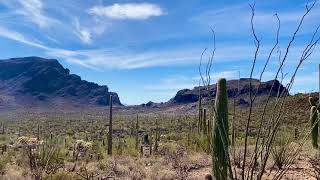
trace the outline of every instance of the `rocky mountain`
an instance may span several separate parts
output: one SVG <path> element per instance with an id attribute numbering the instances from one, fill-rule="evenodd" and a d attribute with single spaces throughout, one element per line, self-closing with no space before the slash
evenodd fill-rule
<path id="1" fill-rule="evenodd" d="M 109 105 L 109 95 L 113 94 L 113 101 L 115 105 L 122 105 L 117 94 L 118 93 L 110 92 L 107 86 L 101 86 L 95 83 L 82 80 L 80 76 L 70 73 L 69 69 L 65 68 L 55 59 L 48 59 L 37 57 L 26 57 L 22 58 L 15 58 L 3 60 L 0 60 L 0 106 L 6 104 L 16 104 L 29 105 L 33 103 L 44 102 L 52 102 L 57 100 L 70 103 L 90 105 Z"/>
<path id="2" fill-rule="evenodd" d="M 211 96 L 211 97 L 215 97 L 216 93 L 216 84 L 214 84 L 209 86 L 209 91 L 207 88 L 203 87 L 195 87 L 192 89 L 185 89 L 178 91 L 176 95 L 169 101 L 169 103 L 174 104 L 179 104 L 192 103 L 198 101 L 199 97 L 199 88 L 201 88 L 201 93 L 204 98 Z M 258 95 L 268 95 L 271 89 L 271 94 L 272 96 L 276 96 L 278 92 L 286 92 L 287 90 L 279 81 L 275 80 L 276 81 L 273 80 L 265 82 L 260 82 L 260 81 L 256 79 L 252 79 L 252 92 L 256 92 L 257 88 L 258 89 L 257 94 Z M 237 96 L 246 96 L 249 94 L 250 88 L 250 79 L 248 78 L 242 78 L 239 80 L 231 80 L 227 81 L 227 87 L 228 97 L 231 98 Z M 242 105 L 246 103 L 244 99 L 242 103 Z M 274 81 L 274 86 L 272 87 L 273 83 Z M 258 88 L 258 87 L 260 83 L 260 87 Z"/>

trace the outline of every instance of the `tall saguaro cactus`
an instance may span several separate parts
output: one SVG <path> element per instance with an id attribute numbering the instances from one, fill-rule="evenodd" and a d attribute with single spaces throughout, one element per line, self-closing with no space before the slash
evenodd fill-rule
<path id="1" fill-rule="evenodd" d="M 139 147 L 139 117 L 137 113 L 136 120 L 136 125 L 135 130 L 136 128 L 135 137 L 136 135 L 135 139 L 136 143 L 135 146 L 137 147 L 135 147 L 138 151 Z"/>
<path id="2" fill-rule="evenodd" d="M 158 147 L 159 143 L 158 145 L 159 137 L 159 131 L 158 122 L 158 118 L 156 118 L 156 124 L 155 135 L 155 139 L 154 152 L 157 152 L 158 151 Z"/>
<path id="3" fill-rule="evenodd" d="M 310 112 L 310 123 L 312 130 L 312 144 L 314 148 L 318 148 L 318 124 L 317 119 L 318 117 L 317 108 L 316 106 L 312 106 Z"/>
<path id="4" fill-rule="evenodd" d="M 40 125 L 38 123 L 37 130 L 37 139 L 39 142 L 40 138 Z"/>
<path id="5" fill-rule="evenodd" d="M 112 136 L 113 132 L 112 123 L 112 109 L 113 97 L 114 96 L 110 95 L 109 106 L 109 126 L 108 141 L 108 155 L 112 155 Z"/>
<path id="6" fill-rule="evenodd" d="M 207 115 L 206 111 L 207 113 L 206 109 L 203 109 L 202 117 L 203 115 L 202 120 L 202 131 L 203 135 L 207 135 Z"/>
<path id="7" fill-rule="evenodd" d="M 201 131 L 202 123 L 202 101 L 201 92 L 201 88 L 199 85 L 199 97 L 198 112 L 198 133 L 202 132 Z"/>
<path id="8" fill-rule="evenodd" d="M 228 145 L 229 147 L 228 130 L 229 127 L 228 122 L 228 111 L 227 88 L 227 84 L 226 79 L 223 78 L 218 80 L 215 104 L 214 128 L 212 134 L 212 151 L 213 169 L 213 173 L 217 180 L 223 180 L 227 179 L 228 173 Z"/>
<path id="9" fill-rule="evenodd" d="M 310 113 L 310 125 L 312 129 L 312 144 L 314 148 L 318 148 L 318 118 L 318 113 L 317 108 L 319 108 L 318 105 L 319 107 L 317 100 L 318 102 L 317 98 L 312 97 L 308 97 L 310 98 L 308 99 L 311 106 Z"/>

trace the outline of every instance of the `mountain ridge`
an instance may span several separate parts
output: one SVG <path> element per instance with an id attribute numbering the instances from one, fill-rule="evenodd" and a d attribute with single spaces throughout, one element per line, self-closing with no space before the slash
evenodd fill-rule
<path id="1" fill-rule="evenodd" d="M 113 103 L 116 105 L 122 106 L 118 94 L 114 92 L 110 92 L 108 86 L 101 86 L 95 83 L 82 80 L 80 76 L 74 74 L 70 74 L 70 70 L 68 68 L 64 68 L 57 59 L 49 59 L 33 56 L 28 57 L 14 58 L 0 60 L 0 95 L 8 98 L 23 106 L 31 103 L 40 102 L 48 102 L 54 98 L 58 98 L 63 101 L 65 100 L 80 106 L 83 102 L 87 105 L 109 105 L 109 96 L 113 94 Z M 23 99 L 24 103 L 19 99 Z M 2 97 L 2 102 L 4 101 Z"/>
<path id="2" fill-rule="evenodd" d="M 195 102 L 199 100 L 199 88 L 201 91 L 201 96 L 204 98 L 215 97 L 216 93 L 216 84 L 211 84 L 208 88 L 203 86 L 196 86 L 192 89 L 185 89 L 179 90 L 173 98 L 168 101 L 170 103 L 175 103 L 180 104 L 187 103 L 191 103 Z M 252 79 L 251 81 L 252 85 L 251 92 L 256 93 L 258 96 L 263 95 L 268 95 L 271 91 L 271 96 L 276 96 L 278 93 L 287 92 L 287 89 L 277 80 L 272 80 L 264 82 L 260 81 L 257 79 Z M 250 91 L 250 78 L 240 78 L 240 80 L 227 80 L 227 89 L 228 97 L 230 98 L 238 96 L 240 97 L 247 96 Z"/>

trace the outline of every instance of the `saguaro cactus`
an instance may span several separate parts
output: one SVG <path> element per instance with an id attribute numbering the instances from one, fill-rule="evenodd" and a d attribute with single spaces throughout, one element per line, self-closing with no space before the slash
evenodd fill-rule
<path id="1" fill-rule="evenodd" d="M 2 133 L 4 136 L 5 132 L 5 127 L 3 123 L 2 125 Z"/>
<path id="2" fill-rule="evenodd" d="M 308 100 L 311 106 L 310 113 L 310 125 L 312 129 L 312 144 L 314 148 L 318 148 L 318 113 L 317 109 L 318 103 L 318 99 L 310 96 Z"/>
<path id="3" fill-rule="evenodd" d="M 199 85 L 199 97 L 198 112 L 198 132 L 199 134 L 201 130 L 202 120 L 202 101 L 201 92 L 201 88 Z"/>
<path id="4" fill-rule="evenodd" d="M 223 180 L 227 179 L 228 171 L 228 144 L 229 146 L 228 131 L 229 126 L 228 123 L 228 113 L 227 90 L 227 84 L 226 79 L 223 78 L 218 80 L 215 105 L 214 128 L 212 134 L 213 143 L 212 144 L 212 151 L 213 169 L 213 173 L 217 180 Z"/>
<path id="5" fill-rule="evenodd" d="M 37 130 L 37 139 L 39 142 L 40 138 L 40 125 L 38 123 Z"/>
<path id="6" fill-rule="evenodd" d="M 110 95 L 109 106 L 109 125 L 108 140 L 108 149 L 107 151 L 108 155 L 112 155 L 112 136 L 113 132 L 112 123 L 112 109 L 113 97 L 114 96 Z"/>
<path id="7" fill-rule="evenodd" d="M 139 117 L 137 113 L 136 120 L 136 125 L 135 129 L 136 129 L 135 135 L 135 139 L 136 143 L 135 145 L 137 150 L 139 149 Z"/>
<path id="8" fill-rule="evenodd" d="M 314 148 L 318 148 L 318 124 L 317 119 L 318 117 L 317 108 L 316 106 L 312 106 L 310 112 L 310 123 L 312 130 L 312 144 Z"/>
<path id="9" fill-rule="evenodd" d="M 202 131 L 203 135 L 207 135 L 207 115 L 206 111 L 207 113 L 206 109 L 203 109 L 202 117 L 203 115 L 202 120 Z"/>
<path id="10" fill-rule="evenodd" d="M 158 145 L 159 137 L 159 131 L 158 122 L 158 118 L 156 118 L 156 124 L 155 135 L 155 139 L 154 152 L 157 152 L 158 151 L 158 147 L 159 143 Z"/>

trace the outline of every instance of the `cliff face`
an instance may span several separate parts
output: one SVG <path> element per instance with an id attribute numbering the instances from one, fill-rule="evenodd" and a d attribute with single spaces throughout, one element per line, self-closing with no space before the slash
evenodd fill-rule
<path id="1" fill-rule="evenodd" d="M 29 101 L 49 101 L 49 99 L 59 98 L 74 103 L 85 103 L 88 105 L 109 105 L 109 95 L 113 94 L 113 103 L 116 105 L 122 105 L 116 92 L 109 92 L 108 86 L 101 86 L 97 84 L 83 80 L 78 76 L 70 73 L 69 69 L 65 68 L 55 59 L 48 59 L 37 57 L 25 57 L 23 58 L 15 58 L 4 60 L 0 60 L 0 95 L 3 97 L 14 97 L 15 100 L 24 99 L 27 106 Z"/>
<path id="2" fill-rule="evenodd" d="M 215 97 L 216 93 L 216 84 L 214 84 L 209 87 L 209 90 L 203 87 L 195 87 L 192 89 L 185 89 L 178 91 L 174 98 L 173 98 L 168 102 L 172 103 L 176 103 L 180 104 L 187 103 L 192 103 L 198 101 L 199 97 L 199 88 L 201 88 L 201 93 L 204 98 L 211 96 L 211 97 Z M 257 95 L 268 95 L 271 89 L 271 94 L 272 96 L 276 96 L 278 92 L 288 91 L 287 90 L 279 81 L 273 81 L 275 80 L 265 82 L 261 82 L 259 89 L 258 86 L 260 82 L 260 81 L 256 79 L 252 79 L 252 87 L 253 91 L 251 92 L 256 92 L 257 88 L 258 90 Z M 239 82 L 239 80 L 231 80 L 227 81 L 227 87 L 228 97 L 232 98 L 236 96 L 237 95 L 241 96 L 246 95 L 248 95 L 250 91 L 250 84 L 249 86 L 250 79 L 248 78 L 241 78 Z M 274 82 L 274 86 L 272 87 L 273 82 Z"/>

